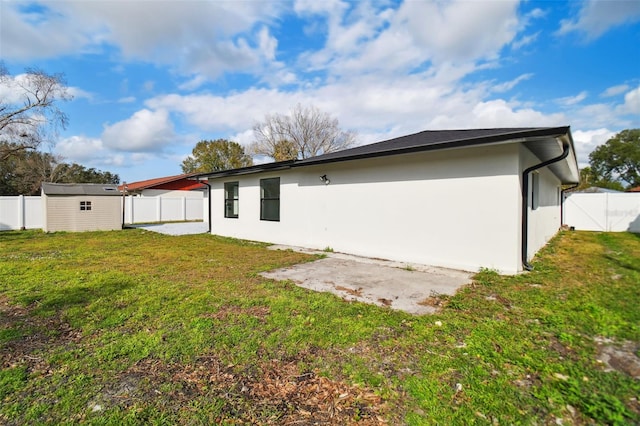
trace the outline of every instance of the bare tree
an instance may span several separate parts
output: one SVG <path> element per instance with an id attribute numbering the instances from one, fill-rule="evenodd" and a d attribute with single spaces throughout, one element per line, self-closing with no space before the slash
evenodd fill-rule
<path id="1" fill-rule="evenodd" d="M 316 106 L 304 107 L 298 103 L 289 115 L 278 114 L 266 115 L 264 122 L 255 123 L 253 127 L 255 141 L 250 147 L 250 153 L 255 154 L 266 155 L 278 161 L 297 158 L 302 159 L 345 149 L 355 144 L 356 136 L 354 132 L 341 130 L 337 119 L 331 117 L 328 113 L 320 111 Z"/>
<path id="2" fill-rule="evenodd" d="M 14 77 L 10 75 L 4 65 L 0 62 L 0 142 L 4 148 L 0 148 L 0 159 L 5 159 L 20 151 L 37 149 L 43 141 L 56 134 L 58 129 L 64 129 L 68 122 L 67 116 L 58 106 L 58 101 L 66 101 L 72 98 L 63 76 L 59 74 L 51 75 L 36 69 L 27 69 L 25 73 Z"/>

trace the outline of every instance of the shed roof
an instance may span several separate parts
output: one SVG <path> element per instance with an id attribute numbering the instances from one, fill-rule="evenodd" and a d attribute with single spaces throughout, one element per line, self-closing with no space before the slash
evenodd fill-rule
<path id="1" fill-rule="evenodd" d="M 579 179 L 578 167 L 569 126 L 558 127 L 471 129 L 425 131 L 380 142 L 300 160 L 293 160 L 256 165 L 243 168 L 224 171 L 200 174 L 199 177 L 219 177 L 255 173 L 268 170 L 275 170 L 352 160 L 403 154 L 417 152 L 506 143 L 522 143 L 538 157 L 542 162 L 560 155 L 562 148 L 557 139 L 563 138 L 570 144 L 570 154 L 565 161 L 548 166 L 563 183 L 577 183 Z"/>
<path id="2" fill-rule="evenodd" d="M 45 195 L 65 195 L 69 196 L 74 195 L 109 196 L 122 196 L 116 184 L 71 184 L 49 183 L 42 183 L 42 190 Z"/>
<path id="3" fill-rule="evenodd" d="M 180 175 L 176 175 L 150 179 L 141 181 L 126 183 L 127 191 L 136 191 L 146 189 L 156 189 L 179 190 L 191 190 L 204 188 L 203 184 L 188 179 L 196 174 L 182 174 Z M 119 185 L 117 189 L 122 190 L 123 185 Z"/>

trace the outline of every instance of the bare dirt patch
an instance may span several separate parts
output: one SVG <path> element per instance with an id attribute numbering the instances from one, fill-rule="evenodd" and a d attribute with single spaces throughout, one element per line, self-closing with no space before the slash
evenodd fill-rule
<path id="1" fill-rule="evenodd" d="M 627 341 L 620 343 L 616 343 L 608 339 L 596 338 L 598 345 L 597 359 L 605 365 L 605 371 L 617 371 L 628 375 L 636 379 L 640 379 L 640 359 L 637 354 L 640 349 L 640 344 L 633 342 Z"/>
<path id="2" fill-rule="evenodd" d="M 71 328 L 68 324 L 58 317 L 39 317 L 32 314 L 31 309 L 12 304 L 4 297 L 0 297 L 0 330 L 7 330 L 15 333 L 16 337 L 5 342 L 0 347 L 0 368 L 12 368 L 19 365 L 26 366 L 27 370 L 33 372 L 49 372 L 49 364 L 40 356 L 40 352 L 54 345 L 61 345 L 78 341 L 81 336 L 80 332 Z"/>
<path id="3" fill-rule="evenodd" d="M 324 377 L 313 371 L 300 371 L 296 362 L 274 360 L 260 364 L 254 371 L 238 371 L 234 365 L 224 365 L 214 356 L 200 357 L 192 364 L 173 364 L 154 359 L 142 360 L 123 373 L 92 400 L 89 410 L 98 411 L 114 406 L 129 407 L 141 402 L 160 404 L 166 407 L 172 407 L 172 411 L 184 410 L 195 398 L 216 399 L 223 402 L 217 422 L 232 419 L 241 423 L 287 425 L 291 424 L 336 425 L 356 424 L 369 425 L 387 424 L 383 417 L 388 407 L 383 399 L 368 389 Z"/>
<path id="4" fill-rule="evenodd" d="M 242 307 L 229 305 L 231 306 L 224 306 L 218 311 L 214 313 L 204 315 L 205 317 L 214 319 L 219 320 L 225 320 L 231 317 L 242 315 L 246 315 L 254 317 L 260 320 L 264 320 L 270 313 L 270 308 L 263 306 Z"/>

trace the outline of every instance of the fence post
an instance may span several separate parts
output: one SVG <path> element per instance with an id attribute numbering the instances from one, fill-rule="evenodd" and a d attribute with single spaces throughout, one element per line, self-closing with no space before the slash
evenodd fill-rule
<path id="1" fill-rule="evenodd" d="M 25 222 L 25 199 L 24 195 L 19 195 L 18 198 L 18 218 L 19 222 L 18 225 L 20 230 L 24 230 L 26 229 Z"/>
<path id="2" fill-rule="evenodd" d="M 605 231 L 609 232 L 611 230 L 610 215 L 609 206 L 608 193 L 604 193 L 605 203 Z"/>
<path id="3" fill-rule="evenodd" d="M 134 197 L 131 195 L 130 194 L 127 198 L 127 199 L 129 203 L 129 223 L 133 224 L 134 222 Z"/>

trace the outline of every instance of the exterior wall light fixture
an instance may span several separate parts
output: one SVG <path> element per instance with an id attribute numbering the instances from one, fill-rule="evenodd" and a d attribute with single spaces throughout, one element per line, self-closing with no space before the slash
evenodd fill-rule
<path id="1" fill-rule="evenodd" d="M 325 185 L 329 185 L 330 184 L 330 180 L 325 173 L 324 175 L 320 176 L 320 181 L 324 183 Z"/>

